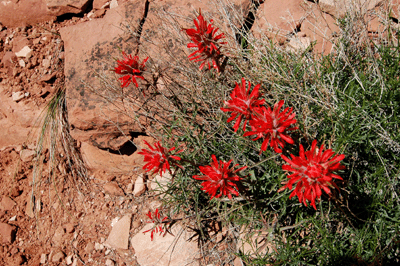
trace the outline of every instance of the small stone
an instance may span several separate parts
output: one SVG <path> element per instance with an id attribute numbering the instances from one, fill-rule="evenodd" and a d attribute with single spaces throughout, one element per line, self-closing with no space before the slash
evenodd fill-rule
<path id="1" fill-rule="evenodd" d="M 53 255 L 52 260 L 52 262 L 63 262 L 61 261 L 65 258 L 65 254 L 62 251 L 58 251 Z"/>
<path id="2" fill-rule="evenodd" d="M 87 18 L 91 18 L 94 14 L 94 11 L 92 10 L 87 14 Z"/>
<path id="3" fill-rule="evenodd" d="M 25 97 L 23 92 L 21 91 L 17 91 L 19 92 L 12 92 L 12 100 L 16 102 L 18 102 L 24 98 Z"/>
<path id="4" fill-rule="evenodd" d="M 172 177 L 168 172 L 164 172 L 162 176 L 157 174 L 152 181 L 149 189 L 162 191 L 166 191 L 168 186 L 168 182 L 169 184 L 172 178 Z"/>
<path id="5" fill-rule="evenodd" d="M 12 247 L 10 251 L 9 251 L 11 255 L 14 255 L 18 253 L 19 251 L 19 249 L 18 248 L 14 246 L 15 247 Z"/>
<path id="6" fill-rule="evenodd" d="M 234 259 L 234 266 L 243 266 L 244 264 L 241 258 L 237 257 Z"/>
<path id="7" fill-rule="evenodd" d="M 39 198 L 36 202 L 36 211 L 39 212 L 41 211 L 41 202 Z"/>
<path id="8" fill-rule="evenodd" d="M 47 261 L 47 254 L 43 254 L 45 253 L 41 254 L 40 260 L 40 264 L 45 264 Z"/>
<path id="9" fill-rule="evenodd" d="M 73 259 L 73 255 L 68 255 L 70 256 L 67 256 L 66 260 L 66 264 L 69 265 L 71 265 L 73 262 L 72 257 Z"/>
<path id="10" fill-rule="evenodd" d="M 12 217 L 8 220 L 11 222 L 16 221 L 17 216 L 16 215 Z"/>
<path id="11" fill-rule="evenodd" d="M 43 59 L 42 61 L 42 65 L 44 69 L 46 69 L 50 67 L 51 65 L 51 60 L 46 58 L 47 59 Z"/>
<path id="12" fill-rule="evenodd" d="M 57 246 L 60 246 L 62 244 L 64 233 L 64 228 L 61 226 L 59 226 L 56 230 L 54 234 L 52 239 L 53 243 Z"/>
<path id="13" fill-rule="evenodd" d="M 15 198 L 19 196 L 20 194 L 21 196 L 21 190 L 17 187 L 13 187 L 10 192 L 10 196 L 11 198 Z"/>
<path id="14" fill-rule="evenodd" d="M 105 256 L 109 255 L 111 252 L 111 250 L 109 249 L 107 249 L 104 254 L 105 254 Z"/>
<path id="15" fill-rule="evenodd" d="M 25 46 L 18 52 L 14 54 L 18 57 L 22 57 L 29 58 L 31 55 L 33 50 L 28 47 L 30 46 Z"/>
<path id="16" fill-rule="evenodd" d="M 310 47 L 311 43 L 311 39 L 307 37 L 298 37 L 296 38 L 290 38 L 287 49 L 290 51 L 294 52 L 299 51 L 303 51 Z"/>
<path id="17" fill-rule="evenodd" d="M 118 221 L 112 228 L 108 238 L 106 242 L 105 241 L 106 246 L 108 246 L 112 248 L 121 249 L 128 249 L 128 244 L 130 227 L 131 223 L 132 216 L 131 214 L 127 214 Z"/>
<path id="18" fill-rule="evenodd" d="M 30 93 L 28 92 L 27 91 L 24 95 L 25 97 L 29 97 Z"/>
<path id="19" fill-rule="evenodd" d="M 123 196 L 125 195 L 123 191 L 118 185 L 118 184 L 114 182 L 110 182 L 104 185 L 104 189 L 105 193 L 116 196 Z"/>
<path id="20" fill-rule="evenodd" d="M 69 234 L 74 232 L 75 228 L 74 224 L 70 223 L 69 223 L 64 226 L 66 233 L 70 233 Z"/>
<path id="21" fill-rule="evenodd" d="M 106 266 L 114 266 L 115 264 L 113 260 L 109 259 L 107 259 L 105 263 Z"/>
<path id="22" fill-rule="evenodd" d="M 39 81 L 40 82 L 49 82 L 55 79 L 57 75 L 57 72 L 55 72 L 53 73 L 44 75 L 44 77 L 43 75 Z"/>
<path id="23" fill-rule="evenodd" d="M 13 258 L 14 265 L 20 265 L 24 264 L 25 260 L 24 256 L 20 254 L 16 254 Z"/>
<path id="24" fill-rule="evenodd" d="M 95 246 L 94 246 L 96 250 L 103 250 L 104 249 L 104 245 L 99 243 L 95 243 Z"/>
<path id="25" fill-rule="evenodd" d="M 18 62 L 20 66 L 24 68 L 26 65 L 23 59 L 19 59 Z"/>
<path id="26" fill-rule="evenodd" d="M 94 248 L 94 244 L 91 242 L 90 242 L 86 245 L 85 250 L 88 254 L 89 254 L 93 252 Z"/>
<path id="27" fill-rule="evenodd" d="M 36 152 L 33 150 L 27 149 L 25 149 L 20 151 L 20 157 L 23 162 L 30 162 L 35 158 Z"/>
<path id="28" fill-rule="evenodd" d="M 25 213 L 28 217 L 33 218 L 35 217 L 34 208 L 33 200 L 35 199 L 32 198 L 33 196 L 31 192 L 30 194 L 28 194 L 27 200 L 25 201 L 27 201 Z"/>
<path id="29" fill-rule="evenodd" d="M 135 182 L 134 189 L 133 193 L 135 197 L 137 197 L 141 195 L 146 191 L 146 187 L 144 181 L 143 175 L 138 176 L 138 177 Z"/>
<path id="30" fill-rule="evenodd" d="M 142 224 L 143 223 L 139 220 L 135 220 L 132 224 L 132 228 L 139 228 Z"/>
<path id="31" fill-rule="evenodd" d="M 118 7 L 118 3 L 117 0 L 111 0 L 110 5 L 110 9 L 112 9 Z"/>
<path id="32" fill-rule="evenodd" d="M 13 208 L 16 204 L 12 199 L 6 196 L 3 196 L 2 200 L 0 204 L 0 209 L 7 211 L 9 211 L 13 209 Z"/>
<path id="33" fill-rule="evenodd" d="M 133 189 L 133 185 L 134 184 L 130 183 L 127 185 L 126 192 L 130 194 L 131 192 L 132 194 Z"/>
<path id="34" fill-rule="evenodd" d="M 6 223 L 0 223 L 0 229 L 1 243 L 11 243 L 15 240 L 16 228 L 15 226 L 10 225 Z"/>

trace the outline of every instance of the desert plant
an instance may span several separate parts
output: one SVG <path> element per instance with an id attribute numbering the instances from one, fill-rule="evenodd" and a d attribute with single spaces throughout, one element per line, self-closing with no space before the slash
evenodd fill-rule
<path id="1" fill-rule="evenodd" d="M 199 43 L 198 32 L 206 31 L 215 46 L 220 38 L 215 37 L 216 31 L 207 21 L 209 14 L 196 14 L 198 21 L 195 29 L 183 31 L 177 17 L 159 9 L 160 25 L 160 42 L 173 36 L 174 45 L 158 45 L 162 60 L 158 65 L 153 57 L 148 58 L 149 72 L 143 72 L 146 94 L 143 98 L 135 87 L 128 94 L 119 89 L 112 79 L 103 76 L 105 95 L 136 121 L 143 124 L 142 118 L 152 118 L 147 133 L 170 147 L 182 144 L 184 151 L 179 154 L 181 168 L 172 167 L 174 178 L 164 191 L 163 204 L 173 213 L 184 213 L 189 217 L 197 217 L 191 226 L 200 232 L 198 237 L 207 239 L 207 223 L 220 222 L 231 231 L 230 238 L 240 243 L 235 232 L 242 226 L 251 231 L 268 231 L 268 240 L 274 251 L 245 254 L 239 249 L 237 253 L 247 264 L 260 265 L 272 264 L 281 265 L 336 265 L 346 263 L 386 264 L 399 262 L 400 246 L 398 239 L 400 231 L 399 187 L 400 137 L 398 110 L 399 106 L 400 44 L 395 33 L 373 43 L 359 25 L 364 14 L 349 14 L 339 21 L 341 32 L 335 44 L 335 52 L 326 56 L 315 56 L 310 51 L 294 52 L 273 44 L 265 36 L 256 40 L 249 34 L 246 38 L 246 49 L 236 42 L 238 19 L 227 11 L 223 17 L 235 31 L 224 31 L 224 44 L 227 54 L 223 72 L 218 74 L 210 66 L 203 71 L 203 63 L 214 56 L 197 57 L 204 61 L 199 69 L 189 48 L 197 47 L 200 54 L 206 51 Z M 229 5 L 219 1 L 220 10 L 231 10 Z M 244 167 L 234 170 L 229 167 L 231 162 Z M 219 69 L 219 57 L 212 62 L 215 69 Z M 278 192 L 280 187 L 292 189 L 296 182 L 295 190 Z M 171 167 L 154 165 L 161 172 Z M 295 172 L 287 181 L 285 171 Z M 300 203 L 289 198 L 295 195 L 299 197 Z M 142 44 L 141 53 L 150 54 Z M 219 46 L 213 47 L 210 53 L 219 51 Z M 304 206 L 308 200 L 313 208 Z M 214 19 L 215 26 L 222 21 Z M 257 84 L 250 93 L 251 84 Z M 233 129 L 230 122 L 236 119 Z"/>

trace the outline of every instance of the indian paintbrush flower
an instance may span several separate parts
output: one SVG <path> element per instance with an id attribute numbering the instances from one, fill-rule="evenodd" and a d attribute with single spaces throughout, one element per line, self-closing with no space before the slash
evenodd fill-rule
<path id="1" fill-rule="evenodd" d="M 341 177 L 332 172 L 345 169 L 345 167 L 339 163 L 344 159 L 345 154 L 335 155 L 331 148 L 324 151 L 324 144 L 318 150 L 317 145 L 317 140 L 313 140 L 311 150 L 305 152 L 303 147 L 301 144 L 299 156 L 295 156 L 291 155 L 291 160 L 282 154 L 281 156 L 289 165 L 282 165 L 282 169 L 294 173 L 288 175 L 289 181 L 284 182 L 285 185 L 278 191 L 282 191 L 287 188 L 291 190 L 294 184 L 295 188 L 290 195 L 290 199 L 294 196 L 299 197 L 299 202 L 307 206 L 307 199 L 316 210 L 315 200 L 321 198 L 322 190 L 329 195 L 331 194 L 330 188 L 338 188 L 333 179 L 343 180 Z"/>
<path id="2" fill-rule="evenodd" d="M 122 52 L 123 56 L 123 60 L 117 60 L 118 67 L 115 67 L 114 72 L 118 74 L 123 76 L 118 79 L 121 81 L 121 87 L 123 88 L 128 86 L 131 82 L 135 84 L 137 88 L 138 84 L 136 80 L 138 78 L 144 80 L 142 73 L 145 69 L 145 63 L 147 62 L 148 58 L 144 59 L 142 63 L 139 63 L 139 57 L 137 56 L 127 55 L 126 53 Z"/>
<path id="3" fill-rule="evenodd" d="M 176 147 L 173 147 L 168 150 L 161 146 L 160 141 L 159 141 L 153 145 L 156 147 L 152 147 L 147 141 L 144 141 L 149 148 L 150 149 L 143 149 L 138 153 L 144 155 L 144 162 L 148 162 L 142 168 L 147 172 L 153 170 L 153 173 L 159 172 L 161 176 L 167 169 L 171 172 L 170 168 L 170 164 L 173 164 L 179 167 L 183 167 L 176 163 L 176 160 L 181 160 L 181 158 L 175 155 L 171 155 L 170 152 L 174 151 Z M 182 152 L 181 150 L 175 153 L 176 154 Z"/>
<path id="4" fill-rule="evenodd" d="M 161 219 L 161 216 L 157 208 L 153 214 L 153 216 L 150 210 L 148 214 L 146 215 L 152 220 L 148 223 L 152 223 L 151 222 L 155 224 L 153 228 L 150 229 L 143 232 L 144 234 L 151 231 L 151 241 L 153 241 L 154 233 L 159 233 L 160 235 L 166 230 L 165 227 L 166 226 L 164 222 L 168 220 L 168 217 L 165 217 Z"/>
<path id="5" fill-rule="evenodd" d="M 248 167 L 245 166 L 235 170 L 233 168 L 229 168 L 230 163 L 231 165 L 232 160 L 226 162 L 222 161 L 222 160 L 218 162 L 215 155 L 212 155 L 212 161 L 210 166 L 199 166 L 200 171 L 205 175 L 194 175 L 193 178 L 197 180 L 201 180 L 205 181 L 201 185 L 203 186 L 202 190 L 210 194 L 211 198 L 218 198 L 224 195 L 231 199 L 233 193 L 236 197 L 239 195 L 237 186 L 234 182 L 238 182 L 242 179 L 237 175 L 238 172 L 243 170 Z M 235 168 L 238 164 L 234 166 Z"/>
<path id="6" fill-rule="evenodd" d="M 219 72 L 221 71 L 220 60 L 222 56 L 220 49 L 221 44 L 222 45 L 227 43 L 223 42 L 218 42 L 225 37 L 223 33 L 216 35 L 216 34 L 219 29 L 212 25 L 213 21 L 211 20 L 209 24 L 205 20 L 200 11 L 199 17 L 193 20 L 196 27 L 196 29 L 185 29 L 187 35 L 188 35 L 192 42 L 187 45 L 188 48 L 196 48 L 196 51 L 189 55 L 189 59 L 197 62 L 204 61 L 199 67 L 201 71 L 207 63 L 209 69 L 211 69 L 210 60 L 213 67 Z"/>
<path id="7" fill-rule="evenodd" d="M 294 144 L 294 141 L 287 133 L 298 128 L 293 125 L 296 123 L 295 117 L 295 113 L 292 113 L 293 109 L 288 107 L 282 111 L 280 111 L 285 101 L 281 100 L 280 102 L 275 104 L 273 109 L 270 107 L 267 108 L 264 106 L 257 108 L 255 108 L 249 123 L 252 129 L 251 131 L 245 133 L 244 136 L 256 135 L 256 138 L 253 139 L 254 141 L 262 138 L 264 139 L 261 148 L 260 153 L 266 150 L 269 145 L 273 148 L 276 153 L 281 153 L 285 145 L 285 143 Z"/>
<path id="8" fill-rule="evenodd" d="M 229 101 L 225 101 L 226 108 L 221 108 L 222 111 L 227 112 L 233 112 L 227 122 L 230 122 L 236 118 L 237 118 L 233 127 L 236 133 L 243 119 L 244 119 L 243 130 L 245 132 L 247 121 L 252 117 L 250 116 L 254 113 L 254 109 L 263 105 L 265 101 L 264 99 L 260 100 L 258 99 L 260 96 L 259 92 L 260 84 L 256 85 L 250 94 L 251 84 L 252 83 L 248 82 L 248 88 L 246 91 L 246 82 L 244 78 L 242 78 L 242 84 L 240 85 L 236 83 L 236 87 L 234 89 L 230 94 L 231 98 Z"/>

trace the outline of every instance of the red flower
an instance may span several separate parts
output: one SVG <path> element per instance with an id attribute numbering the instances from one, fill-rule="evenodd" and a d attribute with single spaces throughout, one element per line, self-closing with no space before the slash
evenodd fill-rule
<path id="1" fill-rule="evenodd" d="M 254 113 L 253 109 L 265 103 L 265 99 L 259 100 L 258 99 L 260 96 L 259 92 L 260 84 L 256 85 L 250 94 L 251 84 L 249 81 L 247 92 L 246 89 L 246 82 L 244 78 L 242 78 L 242 84 L 241 86 L 235 82 L 236 86 L 234 90 L 230 93 L 231 100 L 224 102 L 229 108 L 221 108 L 222 111 L 227 112 L 232 112 L 231 117 L 226 122 L 230 122 L 237 117 L 237 119 L 233 127 L 236 133 L 238 129 L 243 118 L 245 119 L 243 126 L 243 131 L 245 131 L 247 121 L 251 118 L 251 114 Z"/>
<path id="2" fill-rule="evenodd" d="M 117 60 L 118 65 L 114 70 L 115 73 L 125 76 L 119 78 L 121 82 L 121 87 L 127 87 L 132 81 L 138 88 L 138 84 L 135 78 L 139 78 L 143 80 L 144 78 L 141 74 L 145 69 L 145 64 L 147 61 L 149 57 L 143 60 L 143 61 L 140 65 L 139 62 L 139 57 L 137 56 L 132 57 L 132 55 L 128 55 L 127 56 L 125 52 L 122 52 L 124 59 L 122 60 Z"/>
<path id="3" fill-rule="evenodd" d="M 282 191 L 287 188 L 292 189 L 292 185 L 297 185 L 290 195 L 290 199 L 297 194 L 299 202 L 303 202 L 306 207 L 307 205 L 306 200 L 310 201 L 312 205 L 316 210 L 315 199 L 320 199 L 323 189 L 328 195 L 331 193 L 330 188 L 334 187 L 338 189 L 337 185 L 332 180 L 333 178 L 343 180 L 340 176 L 333 174 L 334 171 L 346 169 L 344 165 L 340 165 L 340 161 L 344 159 L 345 154 L 333 156 L 334 152 L 330 149 L 323 151 L 325 145 L 321 145 L 320 149 L 316 148 L 317 140 L 314 140 L 310 151 L 304 152 L 303 146 L 300 144 L 300 156 L 298 157 L 291 155 L 292 161 L 282 154 L 282 158 L 290 165 L 283 165 L 281 169 L 292 172 L 294 173 L 288 176 L 289 181 L 284 182 L 287 184 L 278 191 Z"/>
<path id="4" fill-rule="evenodd" d="M 286 133 L 299 128 L 291 126 L 296 123 L 295 117 L 295 113 L 292 113 L 292 109 L 288 107 L 281 112 L 280 110 L 284 103 L 283 99 L 280 102 L 275 104 L 273 111 L 270 106 L 267 110 L 267 108 L 263 106 L 259 108 L 254 109 L 255 113 L 249 122 L 252 129 L 252 131 L 244 133 L 244 136 L 256 135 L 256 138 L 253 139 L 254 141 L 260 138 L 264 138 L 261 148 L 260 153 L 266 150 L 269 144 L 277 153 L 282 153 L 282 148 L 284 148 L 285 142 L 290 144 L 294 143 L 293 139 Z"/>
<path id="5" fill-rule="evenodd" d="M 153 221 L 150 221 L 156 225 L 151 229 L 147 230 L 143 232 L 144 234 L 150 231 L 151 231 L 151 241 L 153 241 L 154 232 L 155 233 L 160 233 L 160 235 L 163 233 L 166 225 L 164 222 L 169 219 L 167 218 L 169 217 L 164 217 L 162 220 L 159 212 L 158 209 L 156 209 L 152 217 L 151 211 L 146 215 Z M 149 221 L 148 223 L 150 223 Z"/>
<path id="6" fill-rule="evenodd" d="M 196 51 L 189 55 L 190 60 L 195 60 L 195 62 L 204 61 L 200 66 L 200 71 L 204 67 L 207 62 L 208 68 L 211 69 L 211 66 L 208 60 L 210 59 L 214 68 L 219 72 L 221 69 L 219 61 L 222 56 L 220 49 L 220 45 L 225 44 L 225 42 L 217 43 L 220 39 L 224 38 L 224 34 L 222 33 L 216 36 L 215 35 L 219 29 L 212 26 L 213 21 L 209 24 L 205 21 L 200 11 L 198 18 L 198 23 L 196 19 L 193 20 L 195 25 L 197 29 L 185 29 L 186 33 L 190 38 L 192 42 L 187 45 L 188 48 L 197 48 Z"/>
<path id="7" fill-rule="evenodd" d="M 232 161 L 224 162 L 222 160 L 218 163 L 215 155 L 212 155 L 212 159 L 213 161 L 210 166 L 199 166 L 200 171 L 205 175 L 203 176 L 194 175 L 193 178 L 199 180 L 205 180 L 201 185 L 204 187 L 201 189 L 211 195 L 211 199 L 215 197 L 218 198 L 225 194 L 230 199 L 232 198 L 231 193 L 237 196 L 239 195 L 237 186 L 234 182 L 240 181 L 240 178 L 236 173 L 248 167 L 246 166 L 235 170 L 232 168 L 228 168 Z M 218 189 L 219 191 L 218 195 L 217 193 Z M 236 167 L 237 165 L 233 166 Z"/>
<path id="8" fill-rule="evenodd" d="M 160 141 L 156 142 L 154 148 L 146 141 L 144 141 L 146 145 L 150 148 L 150 150 L 144 149 L 138 153 L 144 155 L 144 162 L 148 162 L 142 167 L 147 173 L 153 169 L 153 173 L 159 172 L 161 176 L 167 169 L 171 172 L 170 167 L 170 163 L 182 168 L 183 167 L 172 160 L 181 160 L 181 158 L 177 156 L 168 154 L 168 153 L 176 149 L 173 147 L 167 151 L 164 147 L 161 146 Z M 181 150 L 176 153 L 183 152 Z"/>

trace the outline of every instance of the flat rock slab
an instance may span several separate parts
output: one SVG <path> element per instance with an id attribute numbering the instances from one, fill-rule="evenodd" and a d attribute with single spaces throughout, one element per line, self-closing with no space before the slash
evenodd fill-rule
<path id="1" fill-rule="evenodd" d="M 123 39 L 127 37 L 122 27 L 128 20 L 135 21 L 141 18 L 145 1 L 137 1 L 134 3 L 128 3 L 124 5 L 108 11 L 103 19 L 97 19 L 71 26 L 65 27 L 60 29 L 61 37 L 64 42 L 65 52 L 65 59 L 66 93 L 69 121 L 72 127 L 71 134 L 75 139 L 84 142 L 88 142 L 92 145 L 104 149 L 111 148 L 107 144 L 103 144 L 105 138 L 104 133 L 108 131 L 115 139 L 115 132 L 122 130 L 129 129 L 129 131 L 141 131 L 141 129 L 137 128 L 128 116 L 124 115 L 116 108 L 104 99 L 101 91 L 94 90 L 101 90 L 100 79 L 95 73 L 106 74 L 112 78 L 113 74 L 110 70 L 116 65 L 114 58 L 120 58 L 121 54 L 117 47 L 124 49 L 127 46 Z M 119 85 L 117 79 L 115 79 L 115 88 Z M 132 53 L 132 48 L 125 52 Z M 99 135 L 101 136 L 102 140 L 98 141 Z"/>
<path id="2" fill-rule="evenodd" d="M 129 235 L 130 228 L 132 216 L 133 215 L 129 214 L 123 217 L 113 226 L 105 245 L 116 249 L 128 249 Z"/>
<path id="3" fill-rule="evenodd" d="M 118 167 L 119 161 L 118 156 L 129 162 L 132 157 L 130 152 L 134 152 L 134 148 L 129 145 L 129 139 L 119 137 L 133 133 L 143 132 L 144 128 L 148 128 L 148 119 L 141 117 L 140 125 L 135 119 L 135 111 L 144 108 L 139 104 L 132 104 L 127 106 L 123 96 L 119 97 L 121 93 L 130 97 L 143 97 L 133 84 L 121 90 L 119 78 L 112 71 L 116 65 L 115 59 L 122 59 L 121 50 L 129 54 L 135 53 L 135 38 L 131 36 L 143 15 L 145 0 L 121 3 L 121 4 L 109 10 L 103 18 L 62 28 L 60 31 L 65 50 L 65 58 L 66 96 L 69 122 L 71 126 L 71 136 L 82 143 L 82 152 L 89 168 L 110 170 L 116 168 L 108 162 L 114 162 Z M 173 2 L 151 2 L 149 13 L 143 28 L 139 57 L 140 61 L 149 56 L 150 58 L 146 65 L 147 71 L 142 74 L 147 76 L 148 81 L 152 79 L 151 69 L 155 66 L 172 71 L 168 65 L 174 60 L 187 60 L 187 54 L 181 53 L 177 57 L 176 52 L 186 49 L 186 44 L 177 43 L 169 28 L 165 31 L 160 30 L 162 22 L 157 15 L 164 9 L 173 14 L 179 14 L 174 18 L 180 20 L 174 34 L 182 34 L 181 28 L 189 25 L 193 26 L 193 20 L 199 9 L 206 12 L 214 7 L 208 1 L 202 2 L 198 1 L 190 2 L 180 0 Z M 165 41 L 172 42 L 172 46 L 168 46 L 172 55 L 167 56 L 165 52 Z M 119 154 L 120 150 L 114 150 L 127 145 L 131 148 L 124 154 Z M 169 106 L 165 106 L 163 110 L 168 110 Z M 132 168 L 136 166 L 128 163 Z M 174 74 L 169 72 L 166 76 Z M 209 19 L 214 17 L 210 14 Z M 190 42 L 188 37 L 185 41 Z M 157 100 L 158 105 L 162 103 Z M 133 169 L 123 169 L 129 171 Z"/>
<path id="4" fill-rule="evenodd" d="M 144 234 L 143 232 L 153 228 L 154 224 L 149 223 L 131 239 L 131 246 L 134 248 L 138 263 L 142 266 L 167 265 L 171 266 L 192 265 L 199 265 L 199 260 L 196 258 L 200 258 L 199 250 L 196 239 L 195 239 L 190 242 L 186 241 L 191 237 L 191 234 L 183 230 L 182 226 L 175 224 L 171 230 L 175 237 L 167 233 L 164 237 L 157 234 L 154 235 L 153 242 L 150 238 L 150 232 Z"/>

